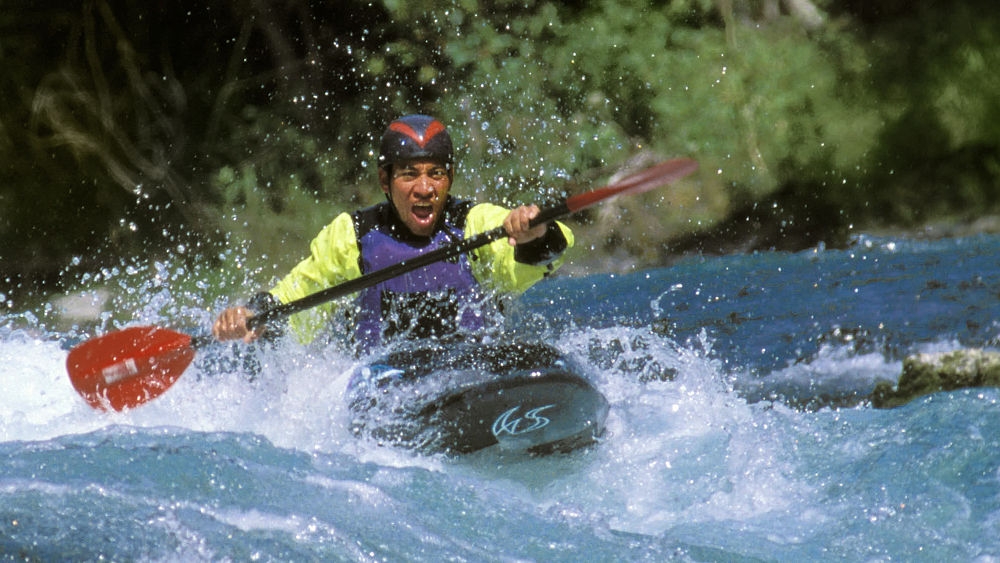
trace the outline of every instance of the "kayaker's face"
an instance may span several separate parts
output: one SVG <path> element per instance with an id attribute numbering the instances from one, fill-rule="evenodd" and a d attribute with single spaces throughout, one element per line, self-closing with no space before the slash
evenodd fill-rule
<path id="1" fill-rule="evenodd" d="M 429 236 L 433 234 L 436 225 L 443 213 L 445 203 L 452 181 L 452 174 L 446 166 L 433 161 L 418 160 L 396 164 L 392 167 L 391 174 L 384 169 L 379 170 L 379 177 L 382 189 L 389 197 L 403 223 L 415 234 L 421 236 Z"/>

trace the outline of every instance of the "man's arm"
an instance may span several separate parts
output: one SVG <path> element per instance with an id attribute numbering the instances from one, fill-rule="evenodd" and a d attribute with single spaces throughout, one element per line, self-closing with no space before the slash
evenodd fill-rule
<path id="1" fill-rule="evenodd" d="M 502 225 L 514 236 L 499 240 L 472 252 L 472 264 L 474 275 L 484 285 L 498 291 L 508 293 L 521 293 L 563 264 L 565 251 L 573 246 L 574 239 L 570 229 L 558 221 L 531 229 L 527 225 L 538 212 L 537 206 L 523 206 L 512 211 L 492 204 L 478 204 L 470 210 L 466 222 L 466 238 Z M 514 239 L 517 245 L 511 246 L 510 239 Z"/>
<path id="2" fill-rule="evenodd" d="M 271 297 L 270 307 L 276 302 L 287 303 L 360 276 L 359 255 L 353 223 L 350 215 L 345 213 L 337 217 L 317 235 L 310 245 L 310 256 L 300 262 L 268 293 L 257 295 L 247 307 L 235 307 L 227 309 L 220 314 L 213 328 L 213 334 L 220 340 L 240 339 L 250 341 L 259 337 L 262 331 L 249 332 L 246 327 L 246 320 L 261 308 L 267 306 Z M 324 326 L 332 313 L 333 303 L 329 303 L 291 316 L 290 326 L 299 339 L 305 342 L 311 341 Z"/>

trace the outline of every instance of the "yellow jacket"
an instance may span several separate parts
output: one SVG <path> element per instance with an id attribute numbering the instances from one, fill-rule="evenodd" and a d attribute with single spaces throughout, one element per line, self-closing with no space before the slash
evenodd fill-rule
<path id="1" fill-rule="evenodd" d="M 363 275 L 359 265 L 360 252 L 352 214 L 341 213 L 317 235 L 310 245 L 310 255 L 293 268 L 270 292 L 280 302 L 287 303 Z M 505 237 L 470 252 L 473 256 L 470 262 L 473 275 L 483 288 L 496 294 L 516 295 L 522 293 L 562 264 L 565 258 L 564 254 L 549 264 L 535 265 L 516 262 L 513 248 Z M 289 322 L 292 330 L 301 341 L 310 342 L 327 326 L 335 311 L 349 303 L 347 298 L 292 315 Z M 466 216 L 464 233 L 467 238 L 500 226 L 509 212 L 507 208 L 487 203 L 473 205 Z M 573 247 L 574 239 L 571 230 L 564 225 L 556 222 L 567 242 L 567 249 Z"/>

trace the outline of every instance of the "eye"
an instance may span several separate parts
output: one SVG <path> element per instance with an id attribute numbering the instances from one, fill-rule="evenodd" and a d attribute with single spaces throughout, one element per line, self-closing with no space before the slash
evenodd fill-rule
<path id="1" fill-rule="evenodd" d="M 448 173 L 445 168 L 435 167 L 428 172 L 428 176 L 432 179 L 436 181 L 440 181 L 445 179 L 448 177 Z"/>
<path id="2" fill-rule="evenodd" d="M 411 168 L 402 168 L 397 170 L 393 174 L 394 178 L 400 179 L 411 180 L 419 176 L 419 173 L 415 169 Z"/>

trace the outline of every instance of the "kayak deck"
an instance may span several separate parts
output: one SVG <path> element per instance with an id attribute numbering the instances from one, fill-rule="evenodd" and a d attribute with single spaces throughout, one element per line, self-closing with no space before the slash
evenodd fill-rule
<path id="1" fill-rule="evenodd" d="M 386 444 L 432 453 L 468 453 L 495 446 L 507 451 L 518 451 L 540 455 L 557 452 L 567 452 L 593 443 L 603 434 L 608 408 L 607 400 L 582 374 L 582 370 L 551 346 L 536 341 L 492 344 L 468 343 L 414 347 L 392 351 L 357 369 L 348 386 L 347 395 L 354 433 Z"/>

